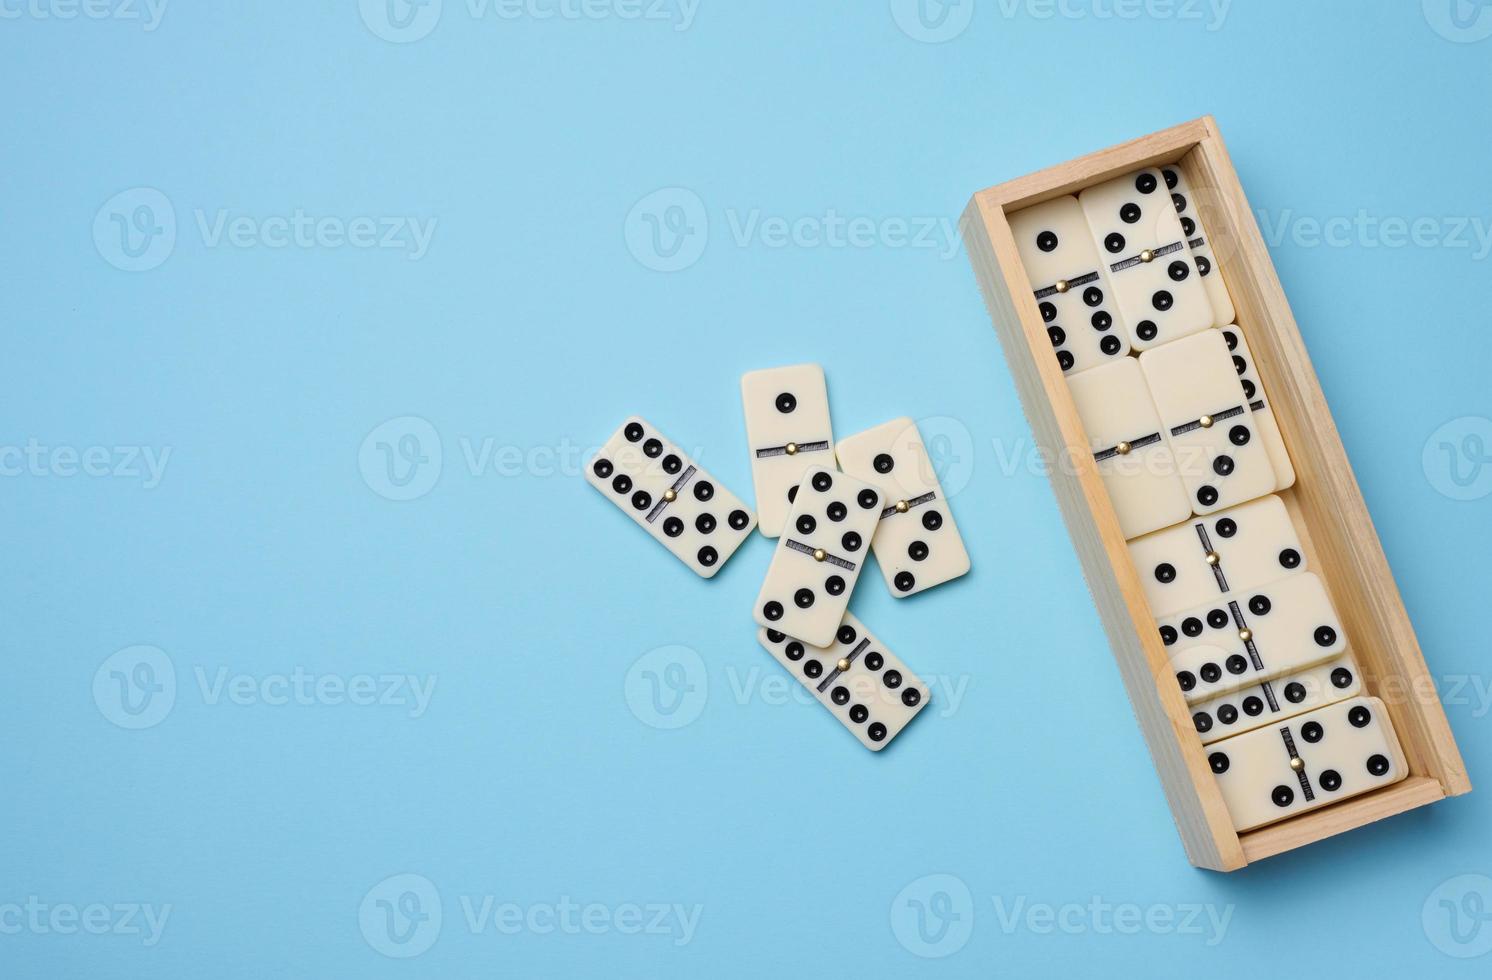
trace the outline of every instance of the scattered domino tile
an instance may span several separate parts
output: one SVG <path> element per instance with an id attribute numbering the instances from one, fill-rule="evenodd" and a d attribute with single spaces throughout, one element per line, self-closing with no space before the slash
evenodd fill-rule
<path id="1" fill-rule="evenodd" d="M 964 575 L 970 568 L 970 560 L 922 437 L 913 419 L 903 417 L 839 441 L 835 452 L 844 474 L 880 487 L 886 500 L 871 546 L 889 590 L 896 598 L 914 594 Z"/>
<path id="2" fill-rule="evenodd" d="M 829 646 L 844 618 L 851 595 L 860 574 L 885 501 L 881 492 L 870 484 L 820 466 L 806 471 L 794 497 L 794 503 L 754 607 L 757 624 L 783 632 L 816 646 Z"/>
<path id="3" fill-rule="evenodd" d="M 1189 705 L 1335 657 L 1345 651 L 1345 632 L 1321 582 L 1314 573 L 1304 572 L 1249 590 L 1228 593 L 1211 603 L 1158 619 L 1159 631 L 1175 676 Z"/>
<path id="4" fill-rule="evenodd" d="M 1213 326 L 1214 315 L 1170 195 L 1166 191 L 1162 174 L 1152 167 L 1080 191 L 1078 198 L 1100 255 L 1105 257 L 1121 317 L 1130 330 L 1132 346 L 1139 351 L 1167 343 Z"/>
<path id="5" fill-rule="evenodd" d="M 750 534 L 756 519 L 745 504 L 646 421 L 634 416 L 623 423 L 586 467 L 586 480 L 694 571 L 704 578 L 712 578 Z"/>
<path id="6" fill-rule="evenodd" d="M 1254 420 L 1223 335 L 1217 330 L 1209 330 L 1143 352 L 1138 359 L 1195 512 L 1201 516 L 1275 491 L 1277 480 L 1263 440 L 1256 437 Z"/>
<path id="7" fill-rule="evenodd" d="M 1356 697 L 1300 715 L 1281 724 L 1258 729 L 1210 745 L 1209 761 L 1236 830 L 1243 832 L 1386 786 L 1405 778 L 1409 770 L 1383 703 L 1374 697 Z"/>
<path id="8" fill-rule="evenodd" d="M 762 646 L 830 711 L 864 746 L 876 752 L 884 748 L 930 700 L 929 688 L 854 616 L 847 613 L 829 648 L 811 646 L 778 630 L 763 627 L 758 633 Z"/>
<path id="9" fill-rule="evenodd" d="M 1187 494 L 1137 360 L 1128 357 L 1068 377 L 1068 388 L 1089 439 L 1096 465 L 1126 539 L 1179 523 L 1192 515 Z"/>
<path id="10" fill-rule="evenodd" d="M 1189 248 L 1206 292 L 1213 314 L 1213 326 L 1221 327 L 1232 322 L 1234 318 L 1234 308 L 1214 254 L 1215 244 L 1205 229 L 1200 214 L 1200 207 L 1181 164 L 1173 164 L 1161 167 L 1161 173 L 1169 190 Z"/>
<path id="11" fill-rule="evenodd" d="M 1349 655 L 1299 672 L 1264 682 L 1194 705 L 1192 719 L 1203 744 L 1209 744 L 1362 693 L 1362 681 L 1356 665 Z"/>
<path id="12" fill-rule="evenodd" d="M 1222 333 L 1232 356 L 1235 367 L 1275 473 L 1278 491 L 1294 485 L 1295 472 L 1272 408 L 1269 403 L 1242 330 L 1236 325 L 1230 324 L 1222 328 Z"/>
<path id="13" fill-rule="evenodd" d="M 1104 260 L 1098 254 L 1077 197 L 1068 195 L 1025 209 L 1010 216 L 1011 230 L 1062 371 L 1075 373 L 1107 362 L 1130 352 L 1129 332 L 1118 319 Z"/>
<path id="14" fill-rule="evenodd" d="M 780 536 L 791 506 L 791 494 L 808 468 L 815 466 L 833 467 L 833 439 L 826 385 L 822 368 L 814 363 L 748 372 L 742 377 L 741 388 L 753 480 L 760 519 L 759 529 L 767 538 Z"/>
<path id="15" fill-rule="evenodd" d="M 1162 616 L 1207 602 L 1231 591 L 1246 590 L 1306 569 L 1305 551 L 1282 499 L 1272 495 L 1131 540 L 1128 546 L 1152 613 Z"/>

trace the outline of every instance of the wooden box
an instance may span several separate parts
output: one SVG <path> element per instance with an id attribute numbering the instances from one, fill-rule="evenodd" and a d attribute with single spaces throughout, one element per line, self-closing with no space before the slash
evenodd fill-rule
<path id="1" fill-rule="evenodd" d="M 1035 437 L 1041 448 L 1075 464 L 1050 468 L 1056 494 L 1191 863 L 1223 872 L 1471 789 L 1470 781 L 1298 329 L 1216 124 L 1207 116 L 977 193 L 963 215 L 962 234 Z M 1006 218 L 1013 212 L 1141 168 L 1178 162 L 1185 166 L 1218 262 L 1297 473 L 1296 485 L 1280 493 L 1301 534 L 1310 567 L 1327 585 L 1370 693 L 1384 699 L 1409 764 L 1410 776 L 1390 787 L 1240 835 L 1233 828 L 1184 700 L 1167 666 L 1167 657 L 1042 320 Z"/>

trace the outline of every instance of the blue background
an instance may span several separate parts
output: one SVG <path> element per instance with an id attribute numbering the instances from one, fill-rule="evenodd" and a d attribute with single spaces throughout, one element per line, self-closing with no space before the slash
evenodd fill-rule
<path id="1" fill-rule="evenodd" d="M 403 44 L 378 37 L 356 4 L 176 2 L 159 23 L 40 17 L 36 3 L 0 23 L 0 76 L 7 94 L 0 170 L 5 338 L 0 444 L 47 446 L 41 465 L 5 476 L 3 840 L 0 903 L 172 905 L 163 935 L 0 934 L 0 972 L 17 977 L 688 975 L 950 975 L 1165 971 L 1221 978 L 1351 965 L 1357 975 L 1487 969 L 1441 952 L 1420 910 L 1447 878 L 1492 872 L 1492 796 L 1482 790 L 1224 877 L 1188 867 L 1044 476 L 1021 465 L 1031 439 L 965 256 L 938 230 L 930 248 L 900 243 L 894 221 L 953 220 L 974 190 L 1209 112 L 1218 118 L 1253 206 L 1274 222 L 1347 216 L 1492 220 L 1487 187 L 1492 41 L 1438 33 L 1418 3 L 1236 3 L 1218 28 L 1163 7 L 1129 20 L 1071 0 L 1065 16 L 980 0 L 966 29 L 941 44 L 902 29 L 887 4 L 702 3 L 691 23 L 599 17 L 473 17 L 464 0 L 448 0 L 429 35 Z M 968 578 L 899 604 L 868 574 L 853 607 L 917 672 L 967 685 L 956 711 L 944 695 L 882 756 L 867 753 L 818 707 L 761 693 L 777 669 L 757 645 L 748 611 L 771 547 L 755 537 L 711 583 L 701 583 L 573 474 L 578 457 L 633 411 L 647 416 L 744 497 L 751 493 L 737 383 L 745 369 L 814 359 L 826 365 L 838 435 L 902 414 L 934 418 L 963 486 L 953 505 L 975 565 Z M 1435 676 L 1485 684 L 1490 499 L 1450 500 L 1420 465 L 1430 434 L 1452 419 L 1489 416 L 1488 262 L 1478 246 L 1315 245 L 1293 232 L 1272 243 L 1274 256 Z M 435 219 L 429 250 L 212 244 L 196 218 L 290 216 Z M 693 935 L 470 930 L 461 898 L 518 904 L 701 905 Z M 436 681 L 429 707 L 240 703 L 202 688 L 222 671 L 250 676 L 415 674 Z M 994 905 L 1087 903 L 1233 907 L 1221 944 L 1201 934 L 1004 929 Z M 442 903 L 438 939 L 415 959 L 386 958 L 362 902 L 397 873 L 424 875 Z M 178 687 L 160 724 L 130 731 L 94 675 L 115 651 L 145 643 L 163 650 Z M 913 956 L 901 890 L 929 874 L 952 874 L 969 889 L 967 944 L 931 961 Z M 178 235 L 157 267 L 130 273 L 109 238 L 113 195 L 143 186 L 169 200 Z M 692 207 L 689 267 L 661 272 L 634 204 L 663 187 Z M 820 220 L 831 211 L 881 228 L 869 247 L 737 237 L 751 217 Z M 170 448 L 163 478 L 68 475 L 64 451 L 96 446 Z M 1469 695 L 1447 709 L 1474 782 L 1492 766 L 1488 705 Z M 684 714 L 649 709 L 656 648 L 683 645 Z M 422 456 L 413 500 L 380 474 L 380 440 Z"/>

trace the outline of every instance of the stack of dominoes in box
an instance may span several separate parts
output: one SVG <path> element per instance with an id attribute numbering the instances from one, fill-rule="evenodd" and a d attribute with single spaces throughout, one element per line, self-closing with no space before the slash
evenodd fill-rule
<path id="1" fill-rule="evenodd" d="M 1182 166 L 1148 168 L 1014 213 L 1010 225 L 1050 338 L 1156 621 L 1174 679 L 1183 692 L 1237 830 L 1248 830 L 1395 782 L 1407 776 L 1407 766 L 1381 701 L 1368 696 L 1324 584 L 1307 568 L 1306 550 L 1280 496 L 1296 479 L 1289 457 Z"/>

